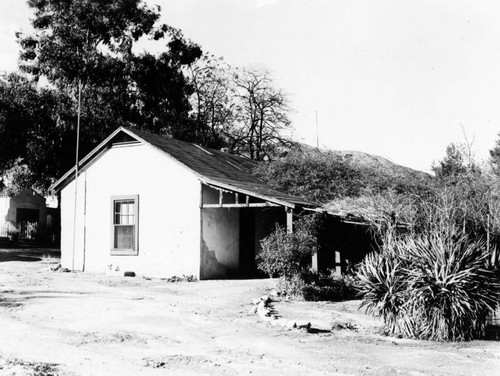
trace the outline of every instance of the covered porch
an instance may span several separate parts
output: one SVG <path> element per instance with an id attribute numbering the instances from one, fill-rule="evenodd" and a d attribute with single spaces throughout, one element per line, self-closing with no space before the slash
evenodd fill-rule
<path id="1" fill-rule="evenodd" d="M 200 199 L 201 220 L 200 249 L 200 279 L 229 278 L 255 278 L 263 275 L 256 268 L 256 256 L 260 248 L 260 242 L 275 229 L 276 225 L 285 226 L 289 231 L 293 231 L 294 215 L 298 215 L 302 209 L 294 204 L 276 199 L 264 197 L 253 192 L 207 183 L 202 183 Z"/>

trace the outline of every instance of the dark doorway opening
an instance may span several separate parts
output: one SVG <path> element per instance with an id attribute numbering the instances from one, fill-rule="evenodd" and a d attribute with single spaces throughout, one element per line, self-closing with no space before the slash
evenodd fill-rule
<path id="1" fill-rule="evenodd" d="M 37 209 L 21 208 L 17 208 L 16 213 L 16 222 L 19 223 L 27 222 L 34 223 L 39 221 L 39 210 Z"/>
<path id="2" fill-rule="evenodd" d="M 255 259 L 256 254 L 255 251 L 255 209 L 251 208 L 245 208 L 240 211 L 240 226 L 239 230 L 240 246 L 239 255 L 240 277 L 247 278 L 254 277 L 258 274 Z"/>

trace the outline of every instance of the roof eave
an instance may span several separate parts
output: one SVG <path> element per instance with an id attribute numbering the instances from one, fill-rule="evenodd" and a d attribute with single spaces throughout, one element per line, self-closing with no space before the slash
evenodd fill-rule
<path id="1" fill-rule="evenodd" d="M 127 131 L 124 127 L 119 127 L 89 153 L 77 163 L 79 168 L 82 167 L 93 159 L 93 157 L 97 156 L 99 153 L 113 137 L 121 131 L 125 131 L 129 135 L 139 140 L 137 136 L 132 133 Z M 49 187 L 49 192 L 56 192 L 60 190 L 72 181 L 75 174 L 76 169 L 76 165 L 68 171 L 59 179 Z"/>
<path id="2" fill-rule="evenodd" d="M 256 197 L 269 202 L 293 209 L 297 206 L 293 203 L 277 199 L 278 198 L 271 197 L 257 193 L 256 192 L 244 189 L 226 183 L 222 183 L 202 176 L 200 180 L 204 183 L 216 186 L 230 190 L 235 191 L 251 196 Z"/>

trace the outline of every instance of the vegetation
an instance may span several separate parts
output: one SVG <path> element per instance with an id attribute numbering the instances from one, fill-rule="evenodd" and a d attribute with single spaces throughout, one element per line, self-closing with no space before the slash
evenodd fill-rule
<path id="1" fill-rule="evenodd" d="M 351 298 L 356 294 L 355 279 L 351 276 L 341 276 L 332 272 L 328 275 L 312 273 L 311 268 L 312 255 L 317 252 L 318 245 L 317 232 L 321 225 L 321 215 L 314 214 L 300 218 L 297 222 L 295 231 L 288 234 L 283 227 L 277 226 L 275 231 L 261 241 L 262 248 L 257 256 L 258 268 L 271 276 L 279 277 L 278 287 L 288 295 L 310 300 L 329 300 L 333 301 Z"/>
<path id="2" fill-rule="evenodd" d="M 261 164 L 256 167 L 255 174 L 274 188 L 296 196 L 305 198 L 313 202 L 323 203 L 333 199 L 350 195 L 359 195 L 363 188 L 361 171 L 355 169 L 337 158 L 332 158 L 329 154 L 315 151 L 307 151 L 297 147 L 289 152 L 285 157 Z"/>
<path id="3" fill-rule="evenodd" d="M 381 316 L 384 320 L 388 334 L 413 338 L 446 341 L 469 340 L 484 336 L 487 316 L 494 310 L 500 296 L 500 283 L 497 273 L 486 268 L 486 261 L 489 256 L 485 251 L 484 242 L 480 240 L 470 241 L 466 235 L 444 234 L 434 231 L 433 233 L 415 237 L 407 235 L 386 243 L 381 253 L 368 255 L 360 266 L 359 275 L 363 304 L 369 313 Z"/>
<path id="4" fill-rule="evenodd" d="M 358 291 L 358 281 L 356 277 L 352 275 L 341 275 L 333 271 L 328 274 L 312 274 L 308 275 L 305 281 L 305 285 L 302 290 L 302 295 L 305 300 L 310 301 L 339 301 L 351 299 L 357 297 Z"/>
<path id="5" fill-rule="evenodd" d="M 202 51 L 201 47 L 184 37 L 181 31 L 165 24 L 159 24 L 160 8 L 147 6 L 142 0 L 82 0 L 70 1 L 48 0 L 31 0 L 27 3 L 34 11 L 32 34 L 17 33 L 20 49 L 19 72 L 0 77 L 0 189 L 20 190 L 31 186 L 43 191 L 75 163 L 77 116 L 80 101 L 80 158 L 119 126 L 135 127 L 155 133 L 206 146 L 225 149 L 255 160 L 264 160 L 284 140 L 281 131 L 290 126 L 287 96 L 276 88 L 269 74 L 264 71 L 234 68 Z M 146 38 L 160 46 L 160 53 L 141 52 L 135 47 Z M 25 172 L 15 180 L 5 178 L 11 169 Z"/>
<path id="6" fill-rule="evenodd" d="M 388 333 L 413 338 L 436 340 L 468 340 L 484 336 L 487 317 L 496 309 L 500 296 L 500 266 L 497 250 L 500 237 L 499 215 L 500 205 L 496 178 L 480 170 L 474 161 L 468 160 L 462 149 L 452 146 L 447 149 L 446 157 L 434 168 L 437 178 L 424 194 L 409 198 L 393 197 L 385 202 L 385 207 L 399 203 L 398 220 L 404 220 L 404 226 L 396 227 L 394 221 L 382 216 L 375 229 L 382 240 L 381 252 L 368 255 L 359 268 L 360 287 L 363 297 L 363 304 L 368 312 L 382 317 Z"/>
<path id="7" fill-rule="evenodd" d="M 289 233 L 281 226 L 277 225 L 275 230 L 261 242 L 262 249 L 257 256 L 258 265 L 259 269 L 271 276 L 277 275 L 286 279 L 290 279 L 307 271 L 309 267 L 312 254 L 316 253 L 316 236 L 317 216 L 313 215 L 303 217 L 297 221 L 294 231 Z"/>
<path id="8" fill-rule="evenodd" d="M 290 148 L 282 148 L 283 156 L 257 166 L 255 170 L 255 174 L 274 188 L 307 199 L 311 202 L 325 205 L 331 202 L 348 197 L 353 198 L 370 196 L 381 193 L 394 191 L 399 194 L 411 194 L 425 190 L 431 179 L 428 175 L 397 166 L 385 160 L 390 165 L 382 169 L 381 163 L 371 165 L 360 162 L 351 161 L 349 157 L 332 151 L 323 151 L 297 144 Z M 397 167 L 400 171 L 395 174 Z M 365 154 L 366 159 L 371 156 Z"/>
<path id="9" fill-rule="evenodd" d="M 257 167 L 256 173 L 274 187 L 319 203 L 329 210 L 338 213 L 348 213 L 369 223 L 375 238 L 379 240 L 380 251 L 368 255 L 358 267 L 356 278 L 312 275 L 308 270 L 310 253 L 280 240 L 286 233 L 276 233 L 268 238 L 269 244 L 261 256 L 265 265 L 265 258 L 275 257 L 290 262 L 290 255 L 303 255 L 301 267 L 294 269 L 294 274 L 279 268 L 272 271 L 282 278 L 283 287 L 306 299 L 317 300 L 346 297 L 357 287 L 363 299 L 362 305 L 369 313 L 383 317 L 388 334 L 421 339 L 448 341 L 468 340 L 484 336 L 487 318 L 497 306 L 500 296 L 500 217 L 500 194 L 497 176 L 475 162 L 467 145 L 452 144 L 447 148 L 444 159 L 433 166 L 435 178 L 426 178 L 418 174 L 392 174 L 372 168 L 365 168 L 334 153 L 302 148 L 288 150 L 284 156 Z M 279 251 L 275 244 L 281 244 L 283 251 Z M 291 254 L 284 258 L 285 250 Z"/>
<path id="10" fill-rule="evenodd" d="M 222 60 L 203 52 L 200 46 L 184 37 L 180 30 L 159 23 L 160 8 L 149 7 L 139 0 L 31 0 L 27 3 L 34 10 L 33 34 L 18 34 L 20 49 L 20 72 L 2 76 L 0 83 L 0 190 L 13 194 L 31 186 L 43 191 L 75 163 L 77 103 L 81 102 L 81 157 L 118 126 L 129 126 L 203 145 L 223 149 L 262 162 L 254 173 L 273 187 L 322 205 L 331 211 L 354 215 L 370 223 L 375 238 L 380 240 L 381 252 L 367 257 L 360 267 L 359 276 L 364 297 L 363 305 L 372 313 L 382 315 L 389 333 L 410 337 L 443 340 L 466 340 L 483 335 L 486 317 L 498 300 L 500 232 L 500 138 L 490 153 L 491 171 L 481 166 L 474 160 L 470 145 L 451 144 L 447 147 L 445 157 L 432 167 L 436 178 L 377 160 L 375 164 L 357 163 L 352 155 L 318 150 L 291 143 L 283 137 L 290 125 L 288 96 L 276 88 L 269 72 L 231 67 Z M 307 299 L 338 299 L 350 296 L 355 286 L 354 279 L 335 275 L 312 275 L 309 270 L 311 255 L 317 251 L 318 215 L 300 219 L 292 235 L 279 227 L 263 241 L 258 267 L 270 275 L 279 276 L 284 290 Z M 159 54 L 135 51 L 136 43 L 144 38 L 164 44 Z"/>
<path id="11" fill-rule="evenodd" d="M 273 80 L 269 72 L 257 69 L 244 69 L 231 67 L 220 58 L 204 54 L 201 58 L 190 64 L 187 73 L 190 82 L 194 89 L 194 94 L 189 98 L 192 108 L 191 117 L 202 133 L 202 137 L 196 141 L 203 146 L 222 148 L 231 153 L 241 155 L 254 160 L 261 161 L 275 155 L 277 149 L 290 143 L 284 139 L 282 132 L 290 127 L 291 123 L 288 117 L 289 103 L 287 96 L 284 92 L 275 88 Z"/>

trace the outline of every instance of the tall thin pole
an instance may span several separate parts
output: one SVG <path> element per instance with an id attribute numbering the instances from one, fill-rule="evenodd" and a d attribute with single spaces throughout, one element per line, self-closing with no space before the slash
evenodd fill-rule
<path id="1" fill-rule="evenodd" d="M 319 149 L 319 134 L 318 117 L 318 112 L 316 109 L 315 113 L 316 119 L 316 148 Z"/>
<path id="2" fill-rule="evenodd" d="M 75 266 L 76 232 L 77 208 L 78 186 L 79 161 L 79 152 L 80 124 L 81 102 L 81 81 L 79 78 L 78 85 L 78 97 L 77 120 L 76 147 L 75 160 L 75 186 L 74 207 L 73 230 L 73 238 L 72 261 L 72 272 L 76 271 L 75 270 Z"/>

